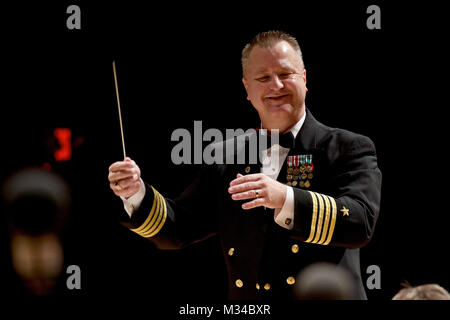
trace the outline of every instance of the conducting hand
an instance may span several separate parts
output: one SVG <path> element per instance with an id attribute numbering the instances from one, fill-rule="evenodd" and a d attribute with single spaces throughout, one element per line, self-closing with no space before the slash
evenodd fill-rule
<path id="1" fill-rule="evenodd" d="M 110 183 L 110 187 L 117 196 L 128 198 L 132 196 L 138 192 L 140 188 L 141 184 L 140 177 L 141 173 L 139 168 L 133 160 L 128 157 L 123 161 L 119 161 L 112 164 L 109 168 L 109 172 L 108 179 Z"/>
<path id="2" fill-rule="evenodd" d="M 228 190 L 231 195 L 233 200 L 240 200 L 253 199 L 249 201 L 242 204 L 242 209 L 251 209 L 259 206 L 263 206 L 274 209 L 283 207 L 286 198 L 287 186 L 263 174 L 259 173 L 257 174 L 244 175 L 238 174 L 236 179 L 230 182 L 230 186 Z"/>

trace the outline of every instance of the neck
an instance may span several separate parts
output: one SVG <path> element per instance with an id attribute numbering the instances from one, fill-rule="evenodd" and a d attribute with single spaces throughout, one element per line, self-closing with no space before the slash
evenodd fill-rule
<path id="1" fill-rule="evenodd" d="M 280 135 L 290 131 L 303 116 L 305 112 L 305 111 L 304 107 L 299 113 L 299 114 L 286 120 L 286 119 L 281 120 L 283 121 L 262 121 L 262 128 L 267 129 L 267 130 L 270 135 L 271 130 L 278 130 Z"/>

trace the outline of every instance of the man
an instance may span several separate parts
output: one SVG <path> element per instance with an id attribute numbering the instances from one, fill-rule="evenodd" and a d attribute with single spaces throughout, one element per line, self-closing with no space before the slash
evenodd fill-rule
<path id="1" fill-rule="evenodd" d="M 408 284 L 405 284 L 405 287 L 400 290 L 391 300 L 450 300 L 450 296 L 449 292 L 438 284 L 427 284 L 416 286 L 414 287 Z"/>
<path id="2" fill-rule="evenodd" d="M 262 127 L 270 133 L 277 128 L 283 134 L 280 143 L 263 152 L 262 164 L 215 164 L 206 166 L 196 179 L 177 200 L 166 199 L 152 186 L 143 184 L 139 168 L 130 158 L 112 164 L 109 169 L 110 186 L 116 195 L 122 197 L 129 219 L 122 223 L 133 231 L 151 240 L 161 249 L 181 248 L 215 234 L 219 235 L 228 270 L 230 299 L 290 298 L 296 274 L 310 264 L 320 261 L 334 263 L 348 270 L 357 284 L 359 298 L 366 299 L 361 279 L 358 250 L 371 239 L 379 210 L 381 182 L 381 173 L 377 166 L 375 147 L 369 138 L 340 129 L 330 128 L 316 121 L 305 105 L 306 87 L 306 74 L 299 45 L 295 38 L 283 32 L 271 31 L 258 34 L 242 51 L 243 82 L 250 101 L 260 116 Z M 278 153 L 279 165 L 267 160 L 272 152 Z M 245 152 L 245 147 L 237 146 L 236 153 Z"/>

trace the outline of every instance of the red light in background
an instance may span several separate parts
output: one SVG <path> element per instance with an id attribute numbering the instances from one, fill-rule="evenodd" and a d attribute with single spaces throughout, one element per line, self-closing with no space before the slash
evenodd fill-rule
<path id="1" fill-rule="evenodd" d="M 67 128 L 55 128 L 54 131 L 54 136 L 58 141 L 60 148 L 54 152 L 54 157 L 56 161 L 66 161 L 70 160 L 72 155 L 71 136 L 71 130 Z"/>

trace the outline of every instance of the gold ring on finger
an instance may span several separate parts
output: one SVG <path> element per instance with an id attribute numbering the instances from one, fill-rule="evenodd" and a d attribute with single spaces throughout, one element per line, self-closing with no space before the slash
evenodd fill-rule
<path id="1" fill-rule="evenodd" d="M 115 181 L 114 184 L 115 189 L 118 191 L 122 190 L 123 189 L 120 185 L 118 181 Z"/>

